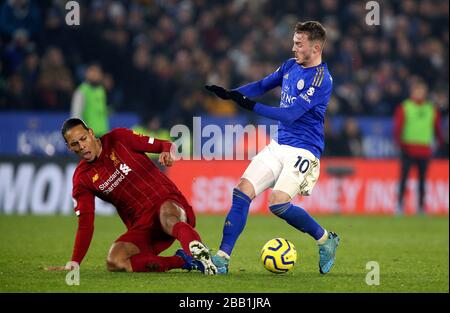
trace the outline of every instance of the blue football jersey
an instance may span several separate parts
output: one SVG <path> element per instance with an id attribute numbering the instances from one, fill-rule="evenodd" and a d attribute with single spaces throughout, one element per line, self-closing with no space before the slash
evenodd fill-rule
<path id="1" fill-rule="evenodd" d="M 255 105 L 254 111 L 264 116 L 275 119 L 279 121 L 278 129 L 278 133 L 275 139 L 279 144 L 292 146 L 305 149 L 313 153 L 316 157 L 320 158 L 324 147 L 324 120 L 326 111 L 332 90 L 332 78 L 328 70 L 326 63 L 322 63 L 318 66 L 306 68 L 296 63 L 294 59 L 289 59 L 273 73 L 259 81 L 241 87 L 236 89 L 249 98 L 258 96 L 278 86 L 281 86 L 281 96 L 279 108 L 270 107 L 259 103 Z"/>

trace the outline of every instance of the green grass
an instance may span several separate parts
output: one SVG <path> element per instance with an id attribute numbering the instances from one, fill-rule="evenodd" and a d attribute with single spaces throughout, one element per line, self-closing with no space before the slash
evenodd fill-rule
<path id="1" fill-rule="evenodd" d="M 82 265 L 79 286 L 66 286 L 65 281 L 66 272 L 47 272 L 42 269 L 49 265 L 64 265 L 71 255 L 76 227 L 76 218 L 59 216 L 47 217 L 25 216 L 0 216 L 0 292 L 196 292 L 252 292 L 290 293 L 305 292 L 449 292 L 449 238 L 448 217 L 377 217 L 321 216 L 316 219 L 328 229 L 335 231 L 341 236 L 341 244 L 338 250 L 337 261 L 332 271 L 324 276 L 317 271 L 318 255 L 316 243 L 308 236 L 298 232 L 282 221 L 272 216 L 251 216 L 234 252 L 229 276 L 205 277 L 198 272 L 186 272 L 176 270 L 165 273 L 110 273 L 105 270 L 105 258 L 111 244 L 125 229 L 118 217 L 96 217 L 96 229 L 90 249 Z M 292 271 L 281 275 L 272 274 L 264 269 L 259 260 L 260 249 L 266 241 L 275 237 L 285 237 L 294 243 L 298 251 L 298 262 Z M 219 246 L 222 229 L 223 216 L 198 216 L 197 229 L 207 244 L 215 250 Z M 380 266 L 380 285 L 369 286 L 365 283 L 366 265 L 370 261 L 377 261 Z M 180 245 L 176 243 L 162 255 L 171 255 Z"/>

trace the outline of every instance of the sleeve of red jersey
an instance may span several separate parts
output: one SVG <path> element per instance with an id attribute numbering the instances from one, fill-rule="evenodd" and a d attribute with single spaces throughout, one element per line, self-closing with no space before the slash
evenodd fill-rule
<path id="1" fill-rule="evenodd" d="M 79 179 L 78 175 L 74 175 L 73 186 L 73 197 L 75 214 L 78 216 L 78 226 L 71 260 L 80 264 L 84 258 L 89 248 L 93 236 L 94 228 L 94 222 L 95 198 L 94 194 L 87 189 Z"/>
<path id="2" fill-rule="evenodd" d="M 125 128 L 118 128 L 113 131 L 116 139 L 122 142 L 132 149 L 139 152 L 152 153 L 170 152 L 173 144 L 172 142 L 166 140 L 162 140 L 152 137 L 146 136 Z"/>
<path id="3" fill-rule="evenodd" d="M 439 109 L 436 108 L 436 111 L 434 123 L 434 129 L 438 143 L 440 147 L 444 145 L 444 137 L 441 128 L 441 115 Z"/>
<path id="4" fill-rule="evenodd" d="M 403 107 L 401 103 L 396 109 L 394 114 L 393 127 L 393 131 L 394 139 L 398 146 L 401 146 L 401 138 L 404 122 L 404 116 Z"/>

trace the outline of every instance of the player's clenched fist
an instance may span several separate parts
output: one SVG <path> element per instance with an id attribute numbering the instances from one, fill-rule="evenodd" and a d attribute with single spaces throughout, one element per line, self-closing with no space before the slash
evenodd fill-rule
<path id="1" fill-rule="evenodd" d="M 206 89 L 211 92 L 215 94 L 220 98 L 226 100 L 230 99 L 230 95 L 228 90 L 227 90 L 222 87 L 215 85 L 206 85 L 205 88 Z"/>
<path id="2" fill-rule="evenodd" d="M 253 111 L 254 107 L 256 103 L 255 101 L 249 99 L 239 92 L 235 90 L 228 90 L 216 85 L 206 85 L 205 87 L 208 91 L 212 92 L 218 96 L 219 97 L 225 100 L 231 100 L 233 101 L 243 108 L 247 109 L 248 110 Z"/>
<path id="3" fill-rule="evenodd" d="M 161 154 L 159 156 L 159 162 L 160 164 L 168 167 L 172 166 L 173 162 L 174 161 L 170 152 L 161 152 Z"/>

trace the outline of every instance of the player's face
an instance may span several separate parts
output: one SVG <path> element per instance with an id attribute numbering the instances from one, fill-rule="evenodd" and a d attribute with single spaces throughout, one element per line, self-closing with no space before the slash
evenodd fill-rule
<path id="1" fill-rule="evenodd" d="M 309 63 L 311 61 L 313 53 L 313 44 L 309 41 L 306 33 L 295 33 L 293 39 L 293 46 L 292 51 L 294 52 L 294 56 L 298 64 L 305 65 Z"/>
<path id="2" fill-rule="evenodd" d="M 65 137 L 67 145 L 69 150 L 77 154 L 80 158 L 84 159 L 89 162 L 94 161 L 96 157 L 100 154 L 101 147 L 91 129 L 87 130 L 81 125 L 77 125 L 66 132 Z"/>
<path id="3" fill-rule="evenodd" d="M 425 100 L 427 96 L 427 88 L 425 85 L 421 84 L 416 84 L 415 86 L 414 84 L 411 93 L 411 98 L 416 101 L 421 102 Z"/>

